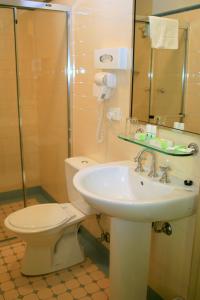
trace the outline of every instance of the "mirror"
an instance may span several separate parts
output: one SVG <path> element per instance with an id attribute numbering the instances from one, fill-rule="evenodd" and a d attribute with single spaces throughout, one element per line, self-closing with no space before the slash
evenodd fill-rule
<path id="1" fill-rule="evenodd" d="M 200 6 L 197 1 L 189 1 L 184 0 L 180 1 L 166 0 L 136 0 L 135 34 L 134 41 L 134 70 L 131 117 L 137 118 L 139 121 L 157 124 L 168 127 L 175 128 L 195 133 L 200 134 L 200 42 L 198 37 L 200 32 Z M 157 15 L 162 18 L 168 18 L 178 20 L 178 49 L 168 49 L 167 47 L 155 48 L 150 37 L 149 15 Z M 190 2 L 190 7 L 186 3 Z"/>

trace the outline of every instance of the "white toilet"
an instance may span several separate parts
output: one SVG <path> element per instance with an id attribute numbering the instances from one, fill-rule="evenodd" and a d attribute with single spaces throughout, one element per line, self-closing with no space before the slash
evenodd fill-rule
<path id="1" fill-rule="evenodd" d="M 83 250 L 79 243 L 77 234 L 80 223 L 82 221 L 88 216 L 97 212 L 89 206 L 75 189 L 73 185 L 73 176 L 82 168 L 96 164 L 96 162 L 84 157 L 74 157 L 65 160 L 66 179 L 69 199 L 71 203 L 59 204 L 54 203 L 46 204 L 40 204 L 21 209 L 9 215 L 4 222 L 6 227 L 17 234 L 22 239 L 27 243 L 26 248 L 22 263 L 22 273 L 26 275 L 36 275 L 45 274 L 77 264 L 84 260 L 84 255 Z"/>

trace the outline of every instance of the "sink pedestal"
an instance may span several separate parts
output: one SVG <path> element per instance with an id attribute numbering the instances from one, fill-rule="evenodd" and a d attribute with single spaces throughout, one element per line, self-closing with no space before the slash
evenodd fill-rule
<path id="1" fill-rule="evenodd" d="M 150 251 L 151 235 L 151 223 L 140 223 L 122 220 L 123 219 L 111 218 L 111 247 L 110 251 L 111 255 L 110 260 L 110 294 L 111 292 L 110 300 L 146 300 L 147 293 L 149 262 Z"/>

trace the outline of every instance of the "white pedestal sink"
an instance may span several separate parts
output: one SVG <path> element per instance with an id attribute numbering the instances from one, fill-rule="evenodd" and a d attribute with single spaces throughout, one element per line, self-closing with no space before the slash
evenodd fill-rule
<path id="1" fill-rule="evenodd" d="M 90 205 L 102 212 L 111 216 L 111 233 L 110 266 L 110 285 L 111 293 L 110 300 L 146 300 L 151 236 L 151 223 L 154 221 L 168 221 L 183 218 L 192 215 L 195 211 L 197 202 L 198 190 L 197 185 L 187 189 L 180 180 L 176 179 L 174 183 L 168 184 L 162 184 L 158 180 L 152 179 L 134 172 L 134 166 L 132 162 L 128 161 L 98 165 L 86 168 L 77 173 L 74 178 L 74 184 L 76 188 Z"/>

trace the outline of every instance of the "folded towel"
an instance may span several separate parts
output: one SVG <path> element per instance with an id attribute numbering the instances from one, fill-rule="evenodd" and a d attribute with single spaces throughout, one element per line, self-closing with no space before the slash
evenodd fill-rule
<path id="1" fill-rule="evenodd" d="M 179 24 L 178 20 L 166 18 L 151 16 L 149 17 L 150 27 L 150 32 L 151 44 L 152 48 L 163 49 L 178 49 L 178 34 Z"/>

